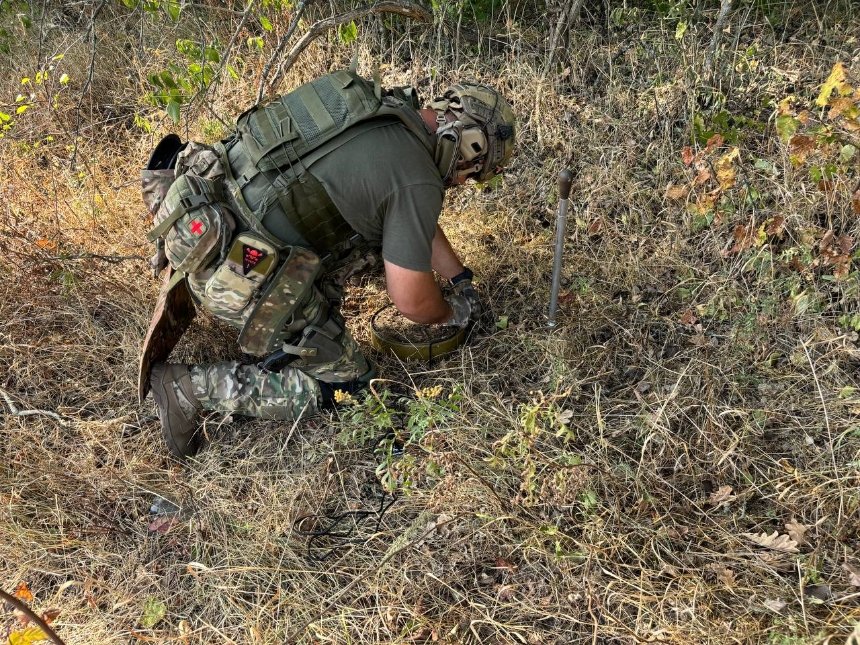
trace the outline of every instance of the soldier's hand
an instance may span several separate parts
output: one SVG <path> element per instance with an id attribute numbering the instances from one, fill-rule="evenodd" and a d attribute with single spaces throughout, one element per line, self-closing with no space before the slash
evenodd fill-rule
<path id="1" fill-rule="evenodd" d="M 464 268 L 463 272 L 451 279 L 451 282 L 454 294 L 464 297 L 468 301 L 471 308 L 471 321 L 479 322 L 484 319 L 486 314 L 490 313 L 488 309 L 484 304 L 478 292 L 472 283 L 473 274 L 470 269 Z"/>
<path id="2" fill-rule="evenodd" d="M 462 328 L 467 326 L 472 321 L 472 308 L 468 300 L 465 296 L 458 294 L 450 294 L 445 299 L 447 303 L 451 306 L 453 313 L 451 318 L 443 324 L 450 326 L 454 326 Z"/>

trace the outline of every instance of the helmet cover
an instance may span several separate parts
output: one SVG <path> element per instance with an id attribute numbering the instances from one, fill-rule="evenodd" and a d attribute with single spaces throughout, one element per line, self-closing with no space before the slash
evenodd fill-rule
<path id="1" fill-rule="evenodd" d="M 460 142 L 459 159 L 470 162 L 474 159 L 482 163 L 467 171 L 479 181 L 485 181 L 496 175 L 509 161 L 512 155 L 515 141 L 515 115 L 509 103 L 495 90 L 483 84 L 464 82 L 449 87 L 441 97 L 432 102 L 429 106 L 437 112 L 440 124 L 445 122 L 444 112 L 450 111 L 462 125 L 460 132 L 463 137 Z M 480 136 L 468 135 L 471 126 L 479 126 L 486 138 L 485 146 Z"/>

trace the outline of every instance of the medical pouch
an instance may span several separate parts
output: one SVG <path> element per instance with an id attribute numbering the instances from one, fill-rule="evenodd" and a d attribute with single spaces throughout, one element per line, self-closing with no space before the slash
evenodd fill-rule
<path id="1" fill-rule="evenodd" d="M 216 257 L 232 236 L 235 225 L 233 216 L 226 204 L 222 202 L 222 193 L 217 183 L 192 174 L 185 174 L 178 177 L 169 190 L 155 217 L 155 226 L 147 236 L 152 242 L 163 235 L 165 256 L 177 272 L 190 273 L 203 269 Z"/>
<path id="2" fill-rule="evenodd" d="M 243 323 L 250 312 L 249 305 L 258 294 L 278 263 L 278 251 L 276 247 L 254 235 L 244 233 L 238 235 L 233 242 L 224 260 L 206 282 L 202 303 L 205 308 L 215 315 L 236 321 L 238 315 Z"/>

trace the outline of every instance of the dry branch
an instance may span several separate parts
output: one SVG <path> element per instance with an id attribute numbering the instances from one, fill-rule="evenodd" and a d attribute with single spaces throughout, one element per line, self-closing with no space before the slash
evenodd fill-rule
<path id="1" fill-rule="evenodd" d="M 432 22 L 432 14 L 419 5 L 407 0 L 384 0 L 371 6 L 361 7 L 314 23 L 296 44 L 291 48 L 286 57 L 279 67 L 270 87 L 274 86 L 278 79 L 291 68 L 301 54 L 313 40 L 329 29 L 364 17 L 371 14 L 392 13 L 423 22 Z"/>

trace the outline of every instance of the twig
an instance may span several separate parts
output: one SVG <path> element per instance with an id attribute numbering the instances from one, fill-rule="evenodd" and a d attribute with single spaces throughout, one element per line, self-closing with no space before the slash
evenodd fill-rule
<path id="1" fill-rule="evenodd" d="M 727 17 L 732 5 L 732 0 L 721 0 L 721 7 L 716 21 L 708 55 L 705 62 L 704 71 L 705 76 L 709 83 L 712 81 L 712 71 L 713 63 L 721 37 L 721 34 Z"/>
<path id="2" fill-rule="evenodd" d="M 64 642 L 43 619 L 33 612 L 24 602 L 0 589 L 0 597 L 6 602 L 26 615 L 30 621 L 36 624 L 52 642 L 58 645 L 66 645 Z"/>
<path id="3" fill-rule="evenodd" d="M 278 69 L 276 79 L 289 70 L 309 44 L 322 33 L 331 28 L 372 14 L 383 13 L 394 13 L 423 22 L 432 22 L 432 15 L 425 8 L 407 0 L 384 0 L 371 6 L 361 7 L 314 23 L 302 37 L 290 50 Z"/>
<path id="4" fill-rule="evenodd" d="M 58 414 L 54 412 L 39 409 L 25 410 L 19 410 L 12 400 L 8 393 L 4 390 L 0 389 L 0 396 L 4 399 L 10 410 L 10 414 L 13 416 L 35 416 L 39 415 L 43 416 L 47 416 L 56 420 L 63 426 L 68 425 L 68 422 Z"/>
<path id="5" fill-rule="evenodd" d="M 308 0 L 301 0 L 294 14 L 286 33 L 280 39 L 276 48 L 272 55 L 267 62 L 262 72 L 258 89 L 256 102 L 259 103 L 262 99 L 264 95 L 266 86 L 266 79 L 275 61 L 282 54 L 287 43 L 292 36 L 307 5 Z M 279 66 L 274 77 L 269 85 L 270 89 L 278 80 L 282 72 L 281 66 Z"/>
<path id="6" fill-rule="evenodd" d="M 828 436 L 829 450 L 834 477 L 839 489 L 839 511 L 838 522 L 842 520 L 844 509 L 844 493 L 835 456 L 834 443 L 826 402 L 817 374 L 814 363 L 808 350 L 806 342 L 800 342 L 810 367 L 822 407 L 825 427 Z"/>
<path id="7" fill-rule="evenodd" d="M 256 0 L 249 0 L 248 4 L 242 14 L 240 22 L 234 31 L 221 57 L 221 61 L 219 67 L 215 73 L 213 82 L 201 93 L 200 99 L 205 102 L 206 97 L 212 89 L 217 89 L 221 82 L 223 72 L 227 65 L 232 49 L 248 18 Z M 220 119 L 216 113 L 210 107 L 210 111 L 215 117 Z"/>
<path id="8" fill-rule="evenodd" d="M 95 23 L 98 16 L 107 3 L 107 0 L 102 0 L 94 10 L 84 40 L 90 37 L 91 45 L 91 52 L 89 68 L 87 78 L 82 88 L 77 108 L 74 144 L 74 148 L 70 160 L 70 168 L 74 169 L 76 162 L 76 157 L 78 152 L 79 138 L 79 134 L 82 118 L 81 112 L 85 95 L 91 86 L 94 76 L 96 53 L 96 46 Z"/>

